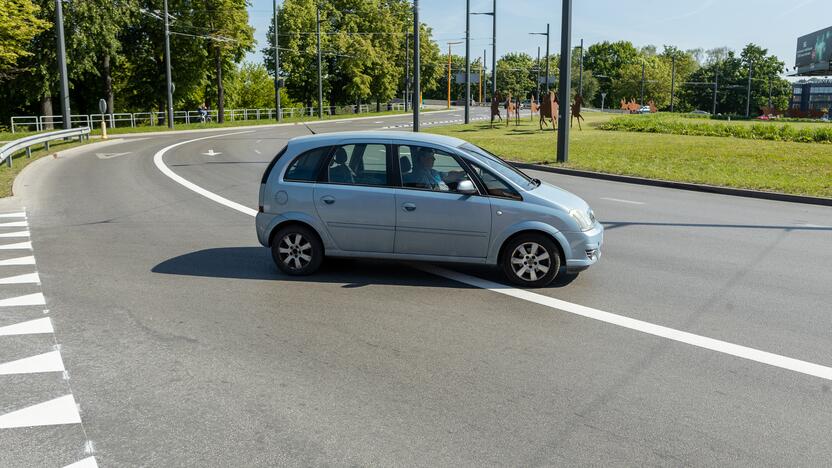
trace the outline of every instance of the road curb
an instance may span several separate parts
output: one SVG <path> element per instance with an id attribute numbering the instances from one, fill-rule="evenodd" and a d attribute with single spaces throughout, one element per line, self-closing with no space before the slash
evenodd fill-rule
<path id="1" fill-rule="evenodd" d="M 590 178 L 635 184 L 718 194 L 805 204 L 832 206 L 832 198 L 815 197 L 772 192 L 733 188 L 700 184 L 653 179 L 581 170 L 537 164 L 514 162 L 511 163 L 520 168 L 573 176 Z"/>

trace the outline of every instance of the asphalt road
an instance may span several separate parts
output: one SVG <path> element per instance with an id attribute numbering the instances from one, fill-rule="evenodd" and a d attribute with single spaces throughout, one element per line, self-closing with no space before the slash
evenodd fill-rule
<path id="1" fill-rule="evenodd" d="M 819 365 L 832 367 L 832 212 L 830 208 L 632 185 L 534 172 L 534 176 L 566 188 L 587 200 L 607 228 L 604 256 L 595 267 L 527 296 L 506 294 L 451 280 L 442 271 L 499 283 L 500 274 L 485 268 L 449 267 L 432 275 L 419 265 L 363 261 L 329 260 L 320 274 L 300 279 L 281 275 L 256 239 L 252 218 L 184 188 L 158 171 L 152 155 L 171 144 L 211 136 L 170 149 L 163 160 L 177 175 L 221 196 L 256 210 L 259 179 L 267 163 L 291 137 L 309 133 L 303 125 L 126 138 L 40 160 L 20 175 L 16 198 L 0 201 L 0 214 L 25 212 L 33 251 L 0 250 L 0 278 L 38 272 L 41 284 L 0 284 L 0 300 L 44 293 L 45 304 L 0 307 L 0 364 L 58 350 L 66 371 L 0 375 L 0 428 L 6 413 L 72 394 L 81 423 L 0 429 L 0 467 L 59 466 L 94 457 L 99 466 L 419 466 L 666 465 L 823 466 L 832 458 L 832 380 L 584 317 L 550 305 L 550 298 Z M 314 125 L 316 131 L 371 129 L 406 124 L 408 116 Z M 50 317 L 55 332 L 2 336 L 4 326 Z M 462 117 L 458 112 L 424 115 L 424 121 L 447 121 Z M 37 266 L 3 264 L 3 260 L 33 255 Z M 0 225 L 0 235 L 28 228 Z"/>

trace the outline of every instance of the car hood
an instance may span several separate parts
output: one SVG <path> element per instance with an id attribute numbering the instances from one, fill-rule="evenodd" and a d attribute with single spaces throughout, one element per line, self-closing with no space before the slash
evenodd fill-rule
<path id="1" fill-rule="evenodd" d="M 542 181 L 541 185 L 527 192 L 543 202 L 557 206 L 568 212 L 569 210 L 574 209 L 586 210 L 589 206 L 583 199 L 563 189 Z"/>

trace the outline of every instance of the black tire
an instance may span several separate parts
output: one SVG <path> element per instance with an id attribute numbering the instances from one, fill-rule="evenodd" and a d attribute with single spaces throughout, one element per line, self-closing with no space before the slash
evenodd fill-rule
<path id="1" fill-rule="evenodd" d="M 551 283 L 557 275 L 561 265 L 561 259 L 558 246 L 548 237 L 541 234 L 530 233 L 517 236 L 506 243 L 503 248 L 500 263 L 504 275 L 509 282 L 523 287 L 534 288 L 544 287 Z"/>
<path id="2" fill-rule="evenodd" d="M 271 249 L 273 259 L 277 267 L 284 273 L 294 276 L 300 276 L 313 274 L 319 269 L 324 257 L 324 251 L 323 246 L 317 234 L 309 228 L 299 225 L 292 225 L 279 229 L 273 239 Z"/>

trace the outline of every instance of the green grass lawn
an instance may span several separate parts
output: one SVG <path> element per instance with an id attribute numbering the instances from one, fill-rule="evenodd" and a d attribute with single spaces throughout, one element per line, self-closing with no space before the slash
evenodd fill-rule
<path id="1" fill-rule="evenodd" d="M 608 131 L 597 128 L 612 117 L 608 114 L 587 112 L 582 132 L 576 125 L 570 134 L 570 161 L 562 167 L 659 179 L 825 197 L 832 197 L 832 147 L 828 144 L 784 142 L 730 138 Z M 556 164 L 556 136 L 552 130 L 540 132 L 537 123 L 525 118 L 519 127 L 500 125 L 491 130 L 488 124 L 459 125 L 429 128 L 428 132 L 458 137 L 483 147 L 508 160 L 548 164 Z"/>

